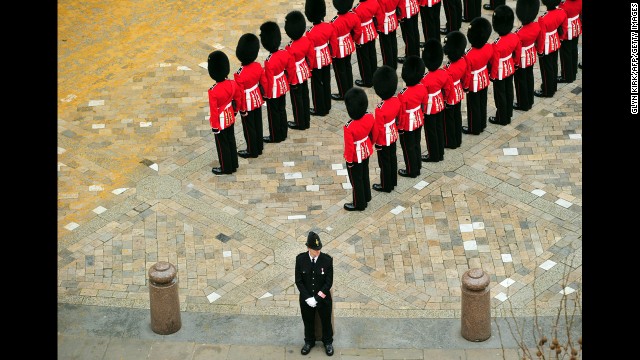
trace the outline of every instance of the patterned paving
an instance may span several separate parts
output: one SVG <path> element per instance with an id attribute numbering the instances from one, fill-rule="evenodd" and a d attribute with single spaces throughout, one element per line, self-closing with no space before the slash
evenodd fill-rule
<path id="1" fill-rule="evenodd" d="M 156 261 L 168 261 L 177 266 L 182 310 L 222 313 L 290 315 L 299 314 L 293 269 L 295 255 L 303 250 L 308 230 L 319 232 L 327 252 L 335 258 L 336 316 L 455 318 L 460 316 L 461 277 L 469 268 L 481 268 L 489 274 L 493 314 L 554 314 L 564 297 L 581 300 L 582 268 L 582 72 L 573 84 L 561 84 L 554 98 L 536 98 L 532 111 L 515 111 L 511 124 L 502 128 L 491 123 L 480 136 L 464 135 L 461 148 L 445 151 L 445 162 L 424 164 L 422 175 L 415 179 L 399 178 L 397 188 L 391 194 L 373 192 L 373 199 L 365 212 L 345 212 L 341 206 L 352 199 L 342 156 L 342 124 L 349 119 L 342 102 L 333 102 L 330 114 L 324 118 L 312 117 L 310 130 L 289 130 L 286 142 L 266 145 L 259 159 L 239 159 L 240 167 L 233 175 L 215 176 L 210 171 L 218 162 L 209 127 L 206 91 L 213 83 L 204 67 L 208 53 L 219 48 L 229 55 L 232 71 L 240 65 L 235 57 L 236 40 L 245 32 L 259 33 L 260 23 L 273 19 L 283 28 L 285 14 L 292 9 L 304 11 L 304 1 L 238 1 L 222 4 L 192 1 L 161 3 L 144 0 L 128 2 L 126 8 L 100 1 L 58 1 L 58 299 L 59 303 L 92 304 L 148 309 L 147 271 Z M 240 121 L 235 127 L 239 150 L 245 147 Z M 370 164 L 372 182 L 380 178 L 376 158 Z M 371 111 L 378 99 L 372 89 L 366 89 Z M 333 6 L 327 1 L 327 22 L 336 14 Z M 488 110 L 491 116 L 495 110 L 490 87 Z M 258 61 L 266 59 L 266 51 L 260 50 Z M 359 79 L 354 55 L 354 78 Z M 290 40 L 283 31 L 283 46 Z M 541 75 L 535 67 L 536 84 Z M 289 120 L 293 116 L 287 99 Z"/>

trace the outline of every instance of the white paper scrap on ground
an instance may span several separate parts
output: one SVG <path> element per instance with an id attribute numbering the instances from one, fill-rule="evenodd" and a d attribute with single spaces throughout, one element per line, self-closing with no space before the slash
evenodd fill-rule
<path id="1" fill-rule="evenodd" d="M 208 69 L 208 62 L 203 62 L 199 64 L 199 66 L 205 69 Z"/>
<path id="2" fill-rule="evenodd" d="M 346 190 L 347 189 L 352 189 L 352 187 L 350 183 L 351 182 L 345 182 L 347 183 L 342 183 L 342 188 Z"/>
<path id="3" fill-rule="evenodd" d="M 347 169 L 339 169 L 336 171 L 337 175 L 339 175 L 348 176 L 348 172 Z"/>
<path id="4" fill-rule="evenodd" d="M 232 256 L 232 252 L 230 251 L 223 251 L 223 257 L 230 257 Z"/>
<path id="5" fill-rule="evenodd" d="M 295 162 L 291 161 L 289 162 L 283 162 L 283 166 L 286 167 L 293 167 L 295 164 Z"/>
<path id="6" fill-rule="evenodd" d="M 76 222 L 72 222 L 64 226 L 67 230 L 71 231 L 79 227 L 79 224 L 75 223 Z"/>
<path id="7" fill-rule="evenodd" d="M 155 164 L 151 164 L 149 167 L 154 170 L 157 171 L 158 171 L 159 166 L 158 165 L 157 163 L 153 163 Z"/>
<path id="8" fill-rule="evenodd" d="M 473 229 L 484 229 L 485 227 L 483 222 L 473 222 L 472 225 Z"/>
<path id="9" fill-rule="evenodd" d="M 65 151 L 66 153 L 66 149 L 59 147 L 57 149 L 57 153 L 60 154 L 64 153 Z"/>
<path id="10" fill-rule="evenodd" d="M 505 293 L 501 292 L 495 296 L 496 299 L 502 302 L 503 302 L 508 299 L 508 297 Z"/>
<path id="11" fill-rule="evenodd" d="M 152 126 L 152 122 L 140 122 L 140 127 L 148 127 Z"/>
<path id="12" fill-rule="evenodd" d="M 518 149 L 516 148 L 504 148 L 503 150 L 503 154 L 509 156 L 518 155 Z"/>
<path id="13" fill-rule="evenodd" d="M 464 241 L 463 244 L 465 250 L 477 250 L 477 244 L 475 240 L 470 240 L 468 241 Z"/>
<path id="14" fill-rule="evenodd" d="M 266 298 L 271 297 L 274 295 L 269 292 L 266 292 L 266 293 L 262 295 L 259 299 L 263 299 Z"/>
<path id="15" fill-rule="evenodd" d="M 99 214 L 100 214 L 107 210 L 107 209 L 101 206 L 99 206 L 94 209 L 93 210 L 94 213 Z"/>
<path id="16" fill-rule="evenodd" d="M 464 233 L 465 232 L 473 232 L 473 224 L 459 224 L 460 232 Z"/>
<path id="17" fill-rule="evenodd" d="M 563 295 L 567 295 L 572 293 L 576 290 L 570 287 L 566 287 L 559 292 L 559 293 Z"/>
<path id="18" fill-rule="evenodd" d="M 188 71 L 192 70 L 192 69 L 186 66 L 179 66 L 178 65 L 177 70 L 182 71 Z"/>
<path id="19" fill-rule="evenodd" d="M 555 262 L 551 260 L 546 260 L 546 261 L 542 263 L 539 267 L 545 270 L 549 270 L 550 269 L 557 264 Z"/>
<path id="20" fill-rule="evenodd" d="M 510 254 L 501 254 L 502 261 L 506 263 L 507 262 L 512 262 L 512 255 Z"/>
<path id="21" fill-rule="evenodd" d="M 395 215 L 397 215 L 402 212 L 402 211 L 406 209 L 405 207 L 399 205 L 397 206 L 391 210 L 389 211 Z"/>
<path id="22" fill-rule="evenodd" d="M 211 303 L 215 301 L 221 297 L 222 296 L 214 292 L 207 296 L 207 298 L 209 301 Z"/>
<path id="23" fill-rule="evenodd" d="M 530 192 L 533 193 L 534 195 L 541 196 L 542 196 L 547 193 L 543 190 L 539 189 L 535 189 Z"/>
<path id="24" fill-rule="evenodd" d="M 284 173 L 284 175 L 285 179 L 298 179 L 302 178 L 302 173 L 300 172 L 297 172 L 293 173 Z"/>
<path id="25" fill-rule="evenodd" d="M 306 215 L 289 215 L 288 217 L 288 221 L 289 220 L 306 219 Z"/>
<path id="26" fill-rule="evenodd" d="M 336 170 L 343 169 L 343 164 L 333 164 L 331 165 L 332 169 L 332 170 Z"/>
<path id="27" fill-rule="evenodd" d="M 501 282 L 500 281 L 500 285 L 501 285 L 506 288 L 510 286 L 516 282 L 514 280 L 510 278 L 507 278 Z"/>
<path id="28" fill-rule="evenodd" d="M 158 66 L 161 67 L 169 67 L 172 65 L 169 63 L 159 63 Z"/>
<path id="29" fill-rule="evenodd" d="M 571 139 L 575 139 L 577 140 L 581 139 L 581 134 L 569 134 L 569 138 Z"/>
<path id="30" fill-rule="evenodd" d="M 89 191 L 96 192 L 98 191 L 102 191 L 103 189 L 104 188 L 100 185 L 92 185 L 90 186 L 89 187 Z"/>
<path id="31" fill-rule="evenodd" d="M 572 203 L 566 200 L 562 199 L 559 199 L 555 201 L 556 204 L 561 206 L 565 208 L 569 208 L 572 204 Z"/>
<path id="32" fill-rule="evenodd" d="M 105 124 L 92 124 L 92 129 L 101 129 L 105 128 Z"/>
<path id="33" fill-rule="evenodd" d="M 103 100 L 90 100 L 88 104 L 88 106 L 99 106 L 104 105 L 105 101 Z"/>
<path id="34" fill-rule="evenodd" d="M 64 98 L 60 100 L 63 102 L 69 102 L 76 98 L 77 98 L 77 96 L 73 94 L 71 94 L 67 96 Z"/>
<path id="35" fill-rule="evenodd" d="M 118 195 L 124 192 L 130 188 L 119 188 L 114 190 L 113 189 L 112 193 Z"/>
<path id="36" fill-rule="evenodd" d="M 314 192 L 319 191 L 319 185 L 307 185 L 306 188 L 307 191 L 312 191 Z"/>
<path id="37" fill-rule="evenodd" d="M 418 190 L 420 190 L 427 186 L 430 183 L 423 180 L 422 180 L 416 184 L 412 187 L 416 188 Z"/>

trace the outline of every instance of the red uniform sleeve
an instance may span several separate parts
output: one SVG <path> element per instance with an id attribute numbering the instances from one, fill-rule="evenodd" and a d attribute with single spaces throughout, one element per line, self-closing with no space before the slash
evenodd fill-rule
<path id="1" fill-rule="evenodd" d="M 346 162 L 353 162 L 352 159 L 354 158 L 354 154 L 355 150 L 353 144 L 354 143 L 353 136 L 351 132 L 348 127 L 349 122 L 343 127 L 344 149 L 344 153 L 343 155 Z"/>
<path id="2" fill-rule="evenodd" d="M 209 120 L 211 128 L 215 129 L 219 129 L 218 119 L 219 119 L 218 107 L 217 98 L 215 95 L 215 92 L 213 88 L 212 88 L 208 90 L 208 94 L 210 111 L 210 116 Z"/>

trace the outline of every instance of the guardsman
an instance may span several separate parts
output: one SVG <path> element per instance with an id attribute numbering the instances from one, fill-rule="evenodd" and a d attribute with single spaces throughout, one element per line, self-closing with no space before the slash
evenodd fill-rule
<path id="1" fill-rule="evenodd" d="M 378 0 L 380 5 L 378 11 L 375 16 L 377 24 L 376 24 L 383 65 L 387 65 L 397 70 L 397 65 L 398 49 L 396 33 L 398 26 L 398 18 L 397 11 L 399 0 Z"/>
<path id="2" fill-rule="evenodd" d="M 373 74 L 377 68 L 377 56 L 375 42 L 378 36 L 376 29 L 376 20 L 375 15 L 378 11 L 380 6 L 377 0 L 362 0 L 353 8 L 353 12 L 357 14 L 360 20 L 360 25 L 359 30 L 354 33 L 354 40 L 356 44 L 356 49 L 357 61 L 361 78 L 355 81 L 355 85 L 363 87 L 373 87 L 372 80 Z"/>
<path id="3" fill-rule="evenodd" d="M 368 103 L 368 99 L 366 94 L 363 89 L 354 87 L 345 94 L 345 105 L 350 118 L 343 128 L 344 150 L 343 154 L 346 164 L 349 178 L 352 188 L 352 202 L 343 204 L 344 209 L 348 211 L 364 211 L 372 197 L 369 173 L 369 159 L 373 152 L 373 147 L 371 139 L 371 133 L 373 129 L 374 121 L 373 115 L 367 111 Z"/>
<path id="4" fill-rule="evenodd" d="M 313 108 L 309 110 L 311 116 L 326 116 L 329 112 L 331 108 L 331 80 L 330 67 L 332 60 L 330 42 L 335 41 L 336 35 L 334 27 L 323 20 L 326 15 L 326 6 L 324 0 L 306 0 L 304 13 L 308 21 L 312 23 L 311 28 L 306 32 L 306 36 L 311 40 L 314 45 L 315 57 L 315 65 L 312 69 L 311 86 Z"/>
<path id="5" fill-rule="evenodd" d="M 582 22 L 581 18 L 582 12 L 582 0 L 563 0 L 558 7 L 565 10 L 567 14 L 567 20 L 563 25 L 563 33 L 561 38 L 560 55 L 560 74 L 558 77 L 558 83 L 572 83 L 576 78 L 578 66 L 578 41 L 582 31 Z"/>
<path id="6" fill-rule="evenodd" d="M 380 183 L 373 183 L 373 190 L 390 193 L 397 184 L 397 163 L 396 144 L 398 137 L 398 132 L 396 122 L 401 107 L 400 102 L 396 95 L 398 79 L 395 69 L 387 65 L 383 65 L 377 69 L 373 76 L 373 86 L 376 93 L 381 100 L 376 106 L 374 113 L 375 120 L 372 132 L 372 138 L 378 159 L 378 164 L 380 168 Z"/>
<path id="7" fill-rule="evenodd" d="M 400 0 L 398 4 L 399 13 L 398 15 L 398 19 L 404 44 L 405 44 L 405 56 L 398 57 L 397 62 L 403 64 L 406 58 L 407 57 L 413 55 L 419 57 L 420 53 L 419 47 L 420 43 L 420 37 L 418 19 L 419 9 L 418 0 Z"/>
<path id="8" fill-rule="evenodd" d="M 219 167 L 212 168 L 212 172 L 216 175 L 229 174 L 234 173 L 238 167 L 238 158 L 234 127 L 237 110 L 236 106 L 242 101 L 242 95 L 240 87 L 234 80 L 227 79 L 230 69 L 229 59 L 225 53 L 221 51 L 214 51 L 209 54 L 207 62 L 209 76 L 217 82 L 208 90 L 208 96 L 210 112 L 209 122 L 214 136 L 219 163 Z"/>
<path id="9" fill-rule="evenodd" d="M 492 17 L 492 26 L 494 30 L 499 36 L 493 43 L 493 55 L 489 63 L 490 71 L 489 76 L 493 86 L 493 91 L 494 103 L 496 107 L 496 115 L 488 118 L 490 123 L 504 126 L 510 124 L 513 113 L 514 90 L 513 79 L 516 64 L 521 60 L 516 55 L 521 53 L 521 44 L 517 35 L 512 32 L 515 17 L 513 11 L 510 6 L 504 5 L 500 5 L 494 9 Z"/>
<path id="10" fill-rule="evenodd" d="M 467 61 L 467 70 L 462 82 L 467 98 L 467 121 L 468 125 L 462 127 L 462 132 L 465 134 L 479 135 L 486 127 L 487 113 L 487 97 L 489 82 L 489 74 L 487 66 L 493 54 L 493 48 L 491 44 L 486 44 L 492 32 L 492 25 L 486 18 L 480 17 L 476 17 L 471 22 L 467 30 L 467 38 L 471 46 L 466 52 L 465 57 Z"/>
<path id="11" fill-rule="evenodd" d="M 455 149 L 461 145 L 462 139 L 462 119 L 461 108 L 464 97 L 464 92 L 461 80 L 466 71 L 467 63 L 464 56 L 467 40 L 464 34 L 459 31 L 452 31 L 445 36 L 443 48 L 443 53 L 447 55 L 448 61 L 444 68 L 451 78 L 453 88 L 445 92 L 445 148 Z"/>
<path id="12" fill-rule="evenodd" d="M 521 43 L 521 53 L 515 56 L 520 60 L 516 65 L 516 69 L 514 77 L 514 84 L 516 101 L 513 105 L 513 110 L 519 110 L 526 111 L 530 110 L 534 102 L 534 65 L 537 61 L 537 54 L 535 44 L 540 31 L 540 27 L 536 20 L 540 5 L 540 0 L 517 0 L 515 12 L 522 25 L 515 31 Z"/>
<path id="13" fill-rule="evenodd" d="M 420 15 L 423 33 L 425 42 L 429 39 L 433 39 L 440 42 L 440 22 L 441 0 L 419 0 Z"/>
<path id="14" fill-rule="evenodd" d="M 560 48 L 560 40 L 563 35 L 563 25 L 568 19 L 566 11 L 557 7 L 561 0 L 542 0 L 542 4 L 546 5 L 547 11 L 538 17 L 537 21 L 540 26 L 540 32 L 536 41 L 536 47 L 540 63 L 539 66 L 541 74 L 541 90 L 534 90 L 534 96 L 541 97 L 553 97 L 557 89 L 558 65 L 558 52 Z"/>
<path id="15" fill-rule="evenodd" d="M 238 110 L 240 114 L 243 128 L 243 133 L 247 148 L 243 150 L 238 151 L 238 156 L 245 158 L 256 158 L 262 153 L 263 147 L 263 137 L 262 106 L 264 102 L 263 97 L 262 88 L 258 85 L 264 71 L 260 63 L 255 61 L 257 57 L 260 46 L 260 41 L 256 35 L 251 33 L 246 33 L 241 36 L 236 47 L 236 56 L 242 65 L 234 74 L 234 79 L 240 87 L 243 96 L 238 104 Z"/>
<path id="16" fill-rule="evenodd" d="M 360 27 L 360 18 L 351 10 L 354 0 L 333 0 L 333 4 L 338 13 L 330 22 L 336 31 L 336 37 L 330 45 L 332 53 L 332 62 L 338 90 L 337 94 L 330 94 L 333 100 L 340 101 L 344 100 L 344 95 L 349 89 L 353 87 L 353 75 L 351 61 L 351 54 L 356 50 L 356 46 L 353 37 Z"/>
<path id="17" fill-rule="evenodd" d="M 461 20 L 468 23 L 472 21 L 475 18 L 481 16 L 481 0 L 463 0 L 463 12 Z"/>
<path id="18" fill-rule="evenodd" d="M 290 96 L 294 121 L 286 123 L 290 129 L 304 130 L 310 128 L 310 103 L 308 79 L 311 77 L 311 70 L 314 59 L 314 51 L 312 42 L 304 35 L 306 28 L 305 16 L 299 11 L 295 10 L 288 13 L 285 17 L 285 23 L 284 28 L 291 41 L 285 46 L 285 50 L 289 52 L 293 58 L 295 66 L 295 72 L 288 74 L 290 89 Z"/>
<path id="19" fill-rule="evenodd" d="M 440 34 L 445 35 L 453 31 L 459 31 L 461 27 L 462 19 L 462 0 L 442 0 L 445 17 L 446 20 L 445 27 L 440 29 Z"/>

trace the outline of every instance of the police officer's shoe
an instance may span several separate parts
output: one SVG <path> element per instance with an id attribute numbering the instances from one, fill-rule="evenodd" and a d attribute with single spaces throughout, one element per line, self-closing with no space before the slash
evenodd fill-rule
<path id="1" fill-rule="evenodd" d="M 343 206 L 345 210 L 350 211 L 363 211 L 364 209 L 365 208 L 361 209 L 356 208 L 354 204 L 352 203 L 345 203 Z"/>
<path id="2" fill-rule="evenodd" d="M 292 129 L 301 130 L 301 129 L 295 122 L 289 121 L 287 122 L 288 128 Z"/>
<path id="3" fill-rule="evenodd" d="M 340 101 L 344 100 L 344 98 L 338 94 L 331 94 L 331 97 L 333 100 Z"/>
<path id="4" fill-rule="evenodd" d="M 483 7 L 483 9 L 488 10 L 494 10 L 494 8 L 489 4 L 484 4 Z"/>
<path id="5" fill-rule="evenodd" d="M 332 356 L 334 354 L 334 350 L 332 344 L 326 344 L 325 347 L 325 351 L 328 356 Z"/>
<path id="6" fill-rule="evenodd" d="M 301 350 L 301 354 L 303 355 L 307 355 L 310 352 L 311 348 L 315 346 L 315 344 L 313 344 L 305 343 Z"/>
<path id="7" fill-rule="evenodd" d="M 212 168 L 212 173 L 216 175 L 220 175 L 224 174 L 224 173 L 220 167 L 214 167 L 216 168 Z"/>
<path id="8" fill-rule="evenodd" d="M 407 57 L 398 57 L 397 60 L 397 62 L 401 64 L 405 62 L 406 58 Z"/>

